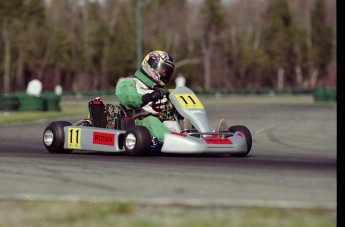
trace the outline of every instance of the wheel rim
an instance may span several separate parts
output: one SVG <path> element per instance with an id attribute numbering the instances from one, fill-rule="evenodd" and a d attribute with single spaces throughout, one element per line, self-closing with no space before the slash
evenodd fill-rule
<path id="1" fill-rule="evenodd" d="M 52 131 L 50 130 L 46 130 L 44 134 L 44 143 L 48 146 L 50 146 L 53 142 L 53 140 L 54 136 Z"/>
<path id="2" fill-rule="evenodd" d="M 136 142 L 136 138 L 134 134 L 130 133 L 129 133 L 126 138 L 126 139 L 125 143 L 127 148 L 129 149 L 133 149 L 135 146 Z"/>

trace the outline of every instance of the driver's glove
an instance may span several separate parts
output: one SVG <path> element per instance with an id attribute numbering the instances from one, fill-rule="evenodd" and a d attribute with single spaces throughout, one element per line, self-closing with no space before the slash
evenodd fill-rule
<path id="1" fill-rule="evenodd" d="M 162 95 L 169 95 L 169 90 L 164 88 L 158 88 L 161 92 L 162 93 L 164 94 Z"/>
<path id="2" fill-rule="evenodd" d="M 147 103 L 153 101 L 155 102 L 156 101 L 162 98 L 163 98 L 164 94 L 161 90 L 155 90 L 151 93 L 149 93 L 142 96 L 142 99 L 143 103 Z"/>

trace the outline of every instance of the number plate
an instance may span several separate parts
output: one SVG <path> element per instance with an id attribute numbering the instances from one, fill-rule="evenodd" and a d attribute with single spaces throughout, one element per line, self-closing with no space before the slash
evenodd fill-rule
<path id="1" fill-rule="evenodd" d="M 187 109 L 204 109 L 203 105 L 201 103 L 195 94 L 175 94 L 175 98 L 177 99 L 180 104 L 182 108 Z"/>
<path id="2" fill-rule="evenodd" d="M 79 128 L 70 128 L 68 132 L 68 148 L 79 149 L 81 148 L 80 140 L 81 136 L 81 129 Z"/>

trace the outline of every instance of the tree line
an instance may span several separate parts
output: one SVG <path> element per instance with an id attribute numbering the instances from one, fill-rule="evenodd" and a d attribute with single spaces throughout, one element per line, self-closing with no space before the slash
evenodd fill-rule
<path id="1" fill-rule="evenodd" d="M 17 0 L 0 0 L 0 24 L 1 28 L 0 49 L 0 89 L 1 93 L 23 91 L 30 80 L 35 79 L 42 81 L 44 90 L 51 90 L 57 85 L 61 85 L 64 90 L 78 91 L 108 89 L 113 88 L 120 77 L 132 75 L 137 68 L 137 37 L 138 33 L 137 22 L 141 23 L 141 44 L 143 56 L 152 50 L 158 49 L 166 51 L 173 56 L 176 64 L 175 75 L 183 75 L 187 81 L 187 85 L 204 89 L 219 88 L 282 88 L 301 87 L 311 89 L 326 86 L 332 78 L 331 67 L 335 67 L 336 32 L 335 27 L 335 0 L 328 1 L 322 0 L 235 0 L 231 1 L 211 0 L 176 0 L 172 1 L 156 0 Z M 140 3 L 141 18 L 137 18 L 138 3 Z"/>

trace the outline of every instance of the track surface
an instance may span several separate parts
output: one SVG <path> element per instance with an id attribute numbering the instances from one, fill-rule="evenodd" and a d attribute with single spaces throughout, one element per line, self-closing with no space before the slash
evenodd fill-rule
<path id="1" fill-rule="evenodd" d="M 211 124 L 215 126 L 220 118 L 226 118 L 231 125 L 240 124 L 247 126 L 252 131 L 253 145 L 250 155 L 245 158 L 237 158 L 229 156 L 208 156 L 160 155 L 148 157 L 130 157 L 120 154 L 77 152 L 65 155 L 48 153 L 42 142 L 42 133 L 48 122 L 0 127 L 0 199 L 62 199 L 99 201 L 104 200 L 116 200 L 143 203 L 168 203 L 252 206 L 271 205 L 281 207 L 321 207 L 336 208 L 337 202 L 336 154 L 337 148 L 337 125 L 336 106 L 291 104 L 287 105 L 270 104 L 246 105 L 209 105 L 205 105 Z"/>

